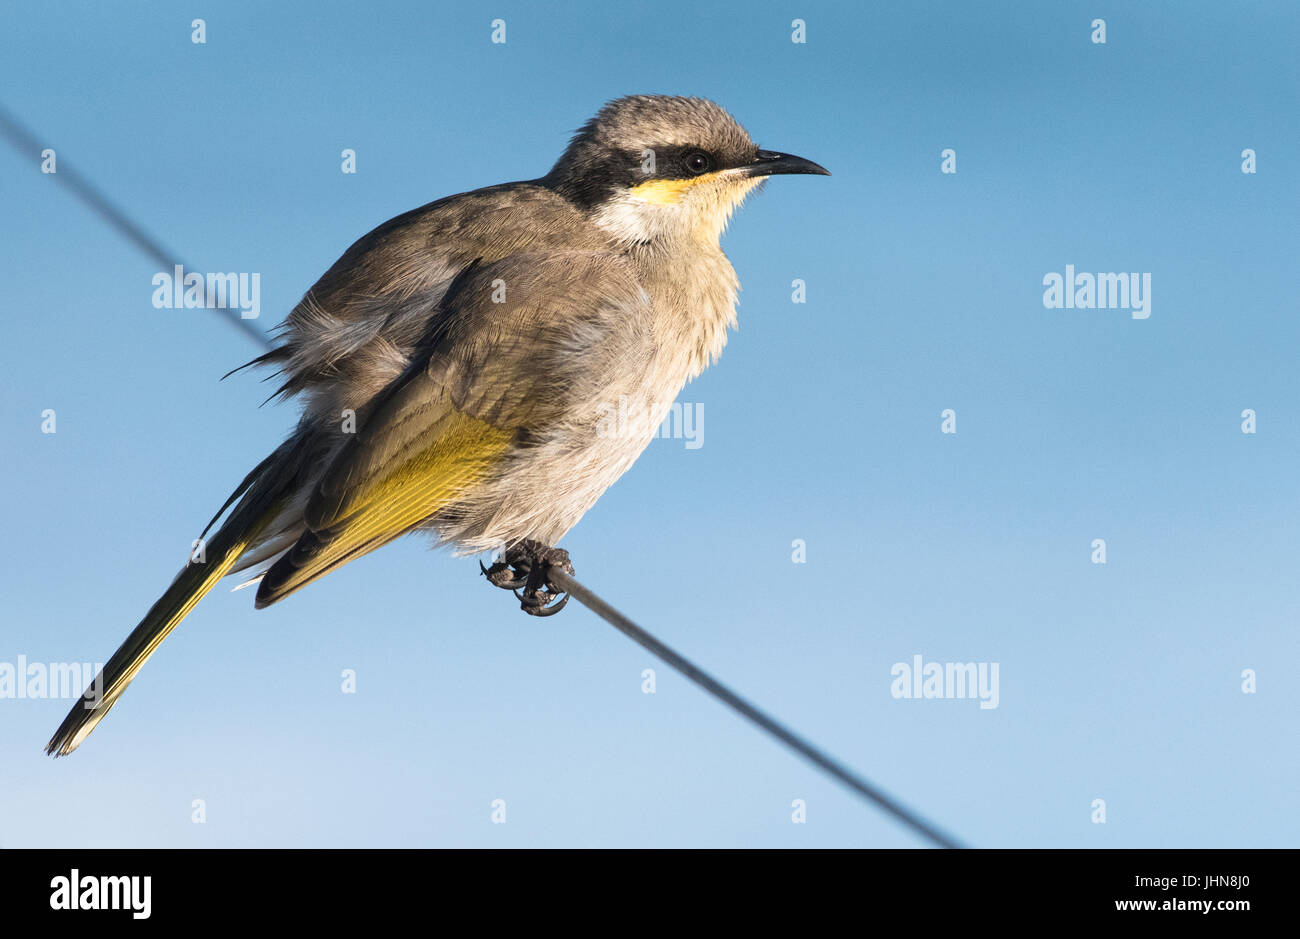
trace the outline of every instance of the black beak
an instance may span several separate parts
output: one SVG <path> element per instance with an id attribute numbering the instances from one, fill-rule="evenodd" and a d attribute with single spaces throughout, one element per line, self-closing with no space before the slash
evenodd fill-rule
<path id="1" fill-rule="evenodd" d="M 744 167 L 748 176 L 765 176 L 791 174 L 832 175 L 825 168 L 805 158 L 782 152 L 759 150 L 754 162 Z"/>

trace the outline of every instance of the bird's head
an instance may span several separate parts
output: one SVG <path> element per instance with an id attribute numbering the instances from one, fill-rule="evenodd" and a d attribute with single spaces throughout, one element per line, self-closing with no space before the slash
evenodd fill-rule
<path id="1" fill-rule="evenodd" d="M 748 194 L 770 176 L 782 174 L 830 174 L 821 166 L 794 155 L 760 149 L 735 119 L 719 105 L 702 98 L 636 94 L 609 102 L 579 130 L 544 182 L 577 204 L 592 220 L 620 240 L 629 243 L 667 243 L 705 239 L 716 242 L 732 214 Z"/>

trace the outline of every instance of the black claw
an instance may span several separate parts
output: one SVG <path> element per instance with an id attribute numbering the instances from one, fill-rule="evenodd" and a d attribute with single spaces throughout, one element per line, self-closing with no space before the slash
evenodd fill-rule
<path id="1" fill-rule="evenodd" d="M 551 616 L 563 609 L 570 596 L 552 587 L 547 576 L 552 566 L 572 576 L 574 569 L 567 552 L 529 540 L 521 542 L 507 549 L 489 568 L 479 561 L 481 573 L 496 587 L 513 591 L 523 611 L 533 616 Z"/>
<path id="2" fill-rule="evenodd" d="M 527 606 L 523 606 L 524 611 L 532 615 L 542 617 L 552 616 L 559 612 L 566 606 L 569 599 L 569 594 L 561 594 L 559 599 L 551 602 L 549 606 L 544 606 L 535 608 Z"/>

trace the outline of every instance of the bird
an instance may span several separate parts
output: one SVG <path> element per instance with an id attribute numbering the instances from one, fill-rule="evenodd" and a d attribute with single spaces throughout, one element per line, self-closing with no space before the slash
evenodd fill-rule
<path id="1" fill-rule="evenodd" d="M 234 573 L 252 574 L 257 609 L 272 605 L 342 565 L 408 533 L 422 532 L 459 555 L 505 551 L 487 573 L 495 586 L 524 587 L 523 608 L 540 615 L 554 597 L 538 573 L 554 563 L 573 569 L 557 543 L 642 453 L 680 390 L 718 358 L 736 321 L 738 278 L 719 241 L 736 208 L 772 175 L 831 175 L 807 158 L 760 148 L 729 112 L 706 98 L 647 94 L 612 99 L 579 128 L 546 176 L 445 197 L 385 222 L 352 244 L 280 323 L 273 349 L 243 366 L 267 367 L 283 381 L 270 399 L 298 399 L 302 414 L 286 440 L 249 472 L 205 528 L 195 553 L 91 683 L 46 746 L 46 754 L 67 756 L 86 739 L 167 636 L 218 581 Z M 612 433 L 600 420 L 620 400 L 647 407 L 649 419 Z"/>

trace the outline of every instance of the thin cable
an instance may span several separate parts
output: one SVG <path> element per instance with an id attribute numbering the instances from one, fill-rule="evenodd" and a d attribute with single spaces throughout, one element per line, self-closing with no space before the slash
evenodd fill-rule
<path id="1" fill-rule="evenodd" d="M 760 727 L 859 794 L 940 847 L 962 848 L 960 843 L 756 707 L 647 632 L 555 565 L 547 568 L 547 580 L 554 588 L 567 592 L 607 622 Z"/>
<path id="2" fill-rule="evenodd" d="M 547 573 L 547 580 L 557 588 L 570 594 L 607 622 L 757 725 L 862 796 L 940 847 L 961 848 L 960 843 L 757 708 L 624 616 L 591 591 L 556 567 L 550 567 Z M 176 255 L 168 251 L 91 184 L 75 173 L 64 168 L 52 174 L 84 202 L 145 253 L 166 267 L 180 262 Z M 19 152 L 39 154 L 42 148 L 38 138 L 0 106 L 0 130 Z M 264 333 L 229 309 L 213 308 L 226 315 L 227 319 L 264 347 L 271 348 L 273 344 Z"/>
<path id="3" fill-rule="evenodd" d="M 169 251 L 128 217 L 91 183 L 66 166 L 66 162 L 61 160 L 56 172 L 50 175 L 68 188 L 84 203 L 103 218 L 143 252 L 167 268 L 177 264 L 187 267 L 175 254 Z M 19 152 L 34 158 L 44 149 L 39 139 L 0 105 L 0 132 Z M 206 307 L 222 314 L 230 322 L 265 348 L 270 348 L 272 343 L 264 333 L 234 311 L 223 307 Z"/>

